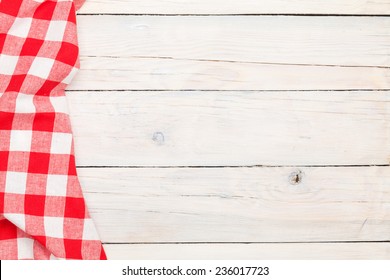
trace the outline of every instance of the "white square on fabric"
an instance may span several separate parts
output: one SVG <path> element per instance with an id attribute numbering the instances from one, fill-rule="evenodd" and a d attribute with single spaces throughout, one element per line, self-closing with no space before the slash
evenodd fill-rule
<path id="1" fill-rule="evenodd" d="M 27 94 L 19 93 L 16 100 L 15 113 L 34 113 L 36 112 L 36 108 L 33 102 L 34 95 L 32 94 Z"/>
<path id="2" fill-rule="evenodd" d="M 27 152 L 31 151 L 32 135 L 32 131 L 24 130 L 11 130 L 10 141 L 10 151 L 20 151 Z"/>
<path id="3" fill-rule="evenodd" d="M 44 219 L 44 223 L 45 235 L 49 237 L 59 238 L 63 238 L 64 236 L 64 218 L 56 217 L 49 217 L 45 216 Z"/>
<path id="4" fill-rule="evenodd" d="M 11 35 L 23 38 L 27 38 L 31 27 L 32 21 L 34 19 L 30 18 L 19 18 L 17 17 L 14 21 L 14 22 L 9 31 L 8 32 L 9 35 Z"/>
<path id="5" fill-rule="evenodd" d="M 29 260 L 34 259 L 34 255 L 33 250 L 34 240 L 30 238 L 17 238 L 18 257 L 18 259 L 25 259 Z"/>
<path id="6" fill-rule="evenodd" d="M 15 225 L 20 229 L 24 231 L 25 229 L 25 215 L 23 214 L 10 214 L 6 213 L 8 214 L 4 214 L 5 218 L 12 222 Z"/>
<path id="7" fill-rule="evenodd" d="M 5 191 L 6 193 L 19 194 L 25 194 L 26 192 L 27 177 L 27 173 L 19 172 L 7 172 L 6 175 Z"/>
<path id="8" fill-rule="evenodd" d="M 48 28 L 45 39 L 45 41 L 62 41 L 65 33 L 66 25 L 69 23 L 66 21 L 51 21 Z"/>
<path id="9" fill-rule="evenodd" d="M 67 192 L 68 176 L 66 175 L 47 175 L 46 194 L 48 196 L 58 196 L 65 197 Z"/>
<path id="10" fill-rule="evenodd" d="M 0 74 L 7 75 L 13 75 L 16 68 L 16 66 L 18 62 L 18 57 L 16 56 L 12 56 L 1 54 L 0 55 Z"/>
<path id="11" fill-rule="evenodd" d="M 51 71 L 54 64 L 54 60 L 52 59 L 40 57 L 35 57 L 33 62 L 28 72 L 29 75 L 33 75 L 39 77 L 43 79 L 47 79 Z"/>
<path id="12" fill-rule="evenodd" d="M 53 154 L 70 154 L 71 150 L 72 140 L 72 134 L 68 133 L 53 133 L 52 136 L 51 151 L 49 151 Z"/>
<path id="13" fill-rule="evenodd" d="M 99 239 L 98 235 L 96 231 L 96 229 L 92 220 L 93 219 L 85 219 L 84 222 L 83 235 L 82 239 L 85 240 L 97 240 Z"/>
<path id="14" fill-rule="evenodd" d="M 68 114 L 68 105 L 67 100 L 65 96 L 61 96 L 57 97 L 58 96 L 53 97 L 53 95 L 50 99 L 51 103 L 54 108 L 54 111 L 57 113 L 63 113 Z"/>

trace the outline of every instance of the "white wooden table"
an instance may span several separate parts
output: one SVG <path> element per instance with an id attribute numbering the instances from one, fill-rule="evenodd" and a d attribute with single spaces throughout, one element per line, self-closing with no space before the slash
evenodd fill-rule
<path id="1" fill-rule="evenodd" d="M 390 259 L 390 16 L 390 0 L 241 0 L 88 0 L 78 16 L 82 69 L 68 91 L 80 178 L 91 214 L 95 220 L 110 259 L 311 259 Z"/>

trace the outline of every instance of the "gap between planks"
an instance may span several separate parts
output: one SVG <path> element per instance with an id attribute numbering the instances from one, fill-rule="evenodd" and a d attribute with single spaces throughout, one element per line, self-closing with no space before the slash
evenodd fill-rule
<path id="1" fill-rule="evenodd" d="M 390 245 L 390 240 L 383 240 L 369 241 L 371 240 L 363 241 L 339 241 L 335 240 L 335 241 L 297 241 L 265 242 L 244 242 L 246 241 L 240 242 L 102 242 L 102 244 L 109 245 L 196 245 L 219 244 L 224 245 L 237 244 L 241 245 L 260 244 L 349 244 L 354 243 L 358 244 L 365 243 L 389 243 Z"/>
<path id="2" fill-rule="evenodd" d="M 227 0 L 199 0 L 195 1 L 181 0 L 146 0 L 142 1 L 128 0 L 88 0 L 79 12 L 81 14 L 119 14 L 124 15 L 128 14 L 175 15 L 222 15 L 226 14 L 235 15 L 266 15 L 313 15 L 317 16 L 338 15 L 370 15 L 372 16 L 389 14 L 390 4 L 385 1 L 375 0 L 370 1 L 362 0 L 334 0 L 320 1 L 298 0 L 272 0 L 274 1 L 260 0 L 255 1 L 249 0 L 241 0 L 238 6 L 237 1 Z"/>
<path id="3" fill-rule="evenodd" d="M 94 166 L 78 165 L 77 168 L 127 168 L 131 169 L 136 168 L 158 168 L 156 169 L 163 168 L 273 168 L 288 167 L 295 168 L 293 167 L 300 168 L 308 168 L 312 167 L 321 168 L 328 168 L 339 167 L 337 168 L 354 167 L 358 168 L 361 167 L 390 167 L 390 164 L 377 164 L 355 165 L 334 165 L 328 164 L 330 165 L 229 165 L 199 166 L 201 165 L 177 166 L 172 165 L 170 166 L 144 166 L 140 165 L 130 166 L 118 166 L 114 165 L 104 166 L 105 165 L 99 166 Z"/>
<path id="4" fill-rule="evenodd" d="M 390 17 L 390 15 L 384 14 L 315 14 L 309 13 L 305 14 L 297 13 L 296 14 L 290 13 L 276 13 L 272 14 L 260 13 L 249 13 L 217 14 L 193 14 L 189 13 L 185 14 L 186 13 L 180 14 L 170 14 L 148 13 L 125 13 L 121 14 L 109 13 L 78 13 L 78 16 L 142 16 L 175 17 L 209 17 L 240 16 L 264 16 L 287 17 Z"/>
<path id="5" fill-rule="evenodd" d="M 86 55 L 82 57 L 89 58 L 100 58 L 119 59 L 123 58 L 134 59 L 152 59 L 175 60 L 187 61 L 204 62 L 213 62 L 232 63 L 245 64 L 268 65 L 288 66 L 292 66 L 327 67 L 354 68 L 373 68 L 386 69 L 390 69 L 390 66 L 370 65 L 366 65 L 362 66 L 358 65 L 329 64 L 302 63 L 291 63 L 258 61 L 241 61 L 237 60 L 215 59 L 201 59 L 183 58 L 179 58 L 168 56 L 110 56 L 106 56 Z"/>
<path id="6" fill-rule="evenodd" d="M 390 92 L 390 88 L 388 89 L 329 89 L 307 90 L 271 90 L 254 90 L 256 89 L 251 90 L 247 89 L 248 90 L 235 90 L 223 89 L 219 90 L 209 89 L 110 89 L 83 89 L 79 90 L 75 89 L 67 89 L 65 92 L 69 93 L 74 92 L 98 92 L 96 93 L 103 92 L 127 92 L 133 94 L 133 93 L 154 92 L 213 92 L 217 92 L 215 93 L 222 92 L 220 93 L 229 92 L 271 92 L 269 93 L 276 92 L 298 92 L 296 93 L 303 92 Z"/>

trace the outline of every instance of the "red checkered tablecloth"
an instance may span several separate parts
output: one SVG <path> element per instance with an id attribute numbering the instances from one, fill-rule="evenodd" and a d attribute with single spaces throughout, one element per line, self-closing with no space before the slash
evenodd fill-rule
<path id="1" fill-rule="evenodd" d="M 106 257 L 93 222 L 88 213 L 76 172 L 72 133 L 64 90 L 71 81 L 79 67 L 76 21 L 76 9 L 82 5 L 83 0 L 0 0 L 0 259 L 105 259 Z"/>

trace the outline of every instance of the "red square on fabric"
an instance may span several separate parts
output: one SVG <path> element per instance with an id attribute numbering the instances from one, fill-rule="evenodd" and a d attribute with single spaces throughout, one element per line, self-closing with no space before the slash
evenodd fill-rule
<path id="1" fill-rule="evenodd" d="M 69 218 L 77 218 L 84 219 L 85 217 L 85 203 L 83 198 L 79 198 L 67 197 L 66 200 L 65 209 L 65 213 L 64 217 Z"/>
<path id="2" fill-rule="evenodd" d="M 74 155 L 71 155 L 69 159 L 69 166 L 68 175 L 70 176 L 74 175 L 75 176 L 77 175 L 77 171 L 75 162 L 75 158 Z"/>
<path id="3" fill-rule="evenodd" d="M 1 112 L 0 110 L 0 130 L 11 130 L 12 128 L 12 124 L 14 116 L 14 113 L 6 112 Z"/>
<path id="4" fill-rule="evenodd" d="M 43 195 L 32 195 L 26 194 L 25 196 L 25 200 L 24 204 L 25 208 L 25 214 L 28 215 L 39 216 L 43 217 L 44 216 L 45 204 L 45 196 Z"/>
<path id="5" fill-rule="evenodd" d="M 60 61 L 69 65 L 74 66 L 77 60 L 78 56 L 79 49 L 78 46 L 75 45 L 70 43 L 64 42 L 63 41 L 60 49 L 56 58 L 57 61 Z"/>
<path id="6" fill-rule="evenodd" d="M 4 33 L 0 34 L 0 53 L 2 52 L 3 48 L 6 38 L 7 34 L 2 34 Z"/>
<path id="7" fill-rule="evenodd" d="M 9 152 L 7 151 L 0 151 L 0 171 L 7 171 L 8 164 Z"/>
<path id="8" fill-rule="evenodd" d="M 21 75 L 13 75 L 7 88 L 6 91 L 10 91 L 19 92 L 27 75 L 25 74 Z"/>
<path id="9" fill-rule="evenodd" d="M 75 7 L 76 6 L 72 5 L 69 15 L 68 19 L 66 20 L 69 22 L 76 24 L 76 14 Z"/>
<path id="10" fill-rule="evenodd" d="M 51 113 L 36 113 L 35 116 L 33 126 L 33 130 L 38 131 L 53 131 L 53 128 L 56 114 L 53 112 L 49 112 Z"/>
<path id="11" fill-rule="evenodd" d="M 58 81 L 54 81 L 46 80 L 41 87 L 37 92 L 36 94 L 40 96 L 50 96 L 51 91 L 60 83 Z"/>
<path id="12" fill-rule="evenodd" d="M 16 16 L 18 15 L 20 9 L 21 3 L 24 1 L 22 0 L 2 0 L 1 3 L 2 7 L 1 8 L 1 12 L 9 15 Z"/>
<path id="13" fill-rule="evenodd" d="M 28 172 L 31 173 L 47 174 L 49 169 L 50 154 L 44 153 L 37 153 L 31 152 L 30 155 Z"/>
<path id="14" fill-rule="evenodd" d="M 38 53 L 44 41 L 39 39 L 29 38 L 28 37 L 25 41 L 25 42 L 21 51 L 21 56 L 36 56 Z"/>
<path id="15" fill-rule="evenodd" d="M 34 15 L 33 16 L 34 19 L 51 20 L 52 18 L 53 13 L 56 7 L 56 4 L 58 3 L 51 1 L 46 1 L 39 5 L 39 6 L 35 11 Z"/>
<path id="16" fill-rule="evenodd" d="M 65 248 L 66 252 L 66 258 L 75 259 L 82 259 L 82 253 L 81 255 L 82 247 L 82 241 L 80 240 L 64 239 Z"/>
<path id="17" fill-rule="evenodd" d="M 46 236 L 40 235 L 34 235 L 34 239 L 38 241 L 41 245 L 46 246 L 46 238 L 47 240 Z"/>
<path id="18" fill-rule="evenodd" d="M 12 223 L 7 220 L 3 219 L 4 220 L 0 220 L 0 229 L 1 227 L 0 236 L 0 240 L 4 240 L 14 238 L 16 238 L 17 234 L 16 228 Z"/>
<path id="19" fill-rule="evenodd" d="M 5 194 L 2 192 L 0 192 L 0 213 L 4 213 L 4 200 Z M 1 229 L 1 224 L 0 227 Z M 1 181 L 0 183 L 2 183 Z"/>

